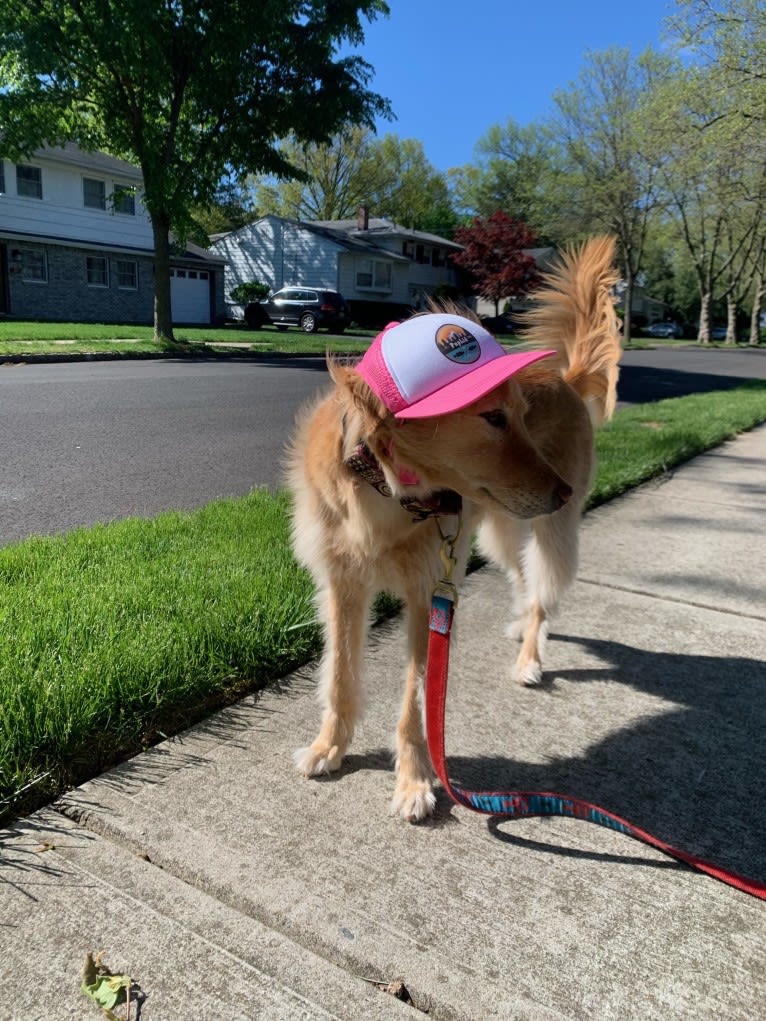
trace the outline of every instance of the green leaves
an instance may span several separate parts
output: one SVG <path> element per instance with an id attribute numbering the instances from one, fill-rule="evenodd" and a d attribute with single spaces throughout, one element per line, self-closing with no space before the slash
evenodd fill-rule
<path id="1" fill-rule="evenodd" d="M 100 1007 L 107 1021 L 121 1021 L 113 1011 L 115 1007 L 124 1003 L 130 1004 L 130 994 L 134 984 L 130 974 L 112 974 L 103 962 L 103 952 L 94 955 L 88 951 L 83 965 L 81 987 L 82 991 Z"/>

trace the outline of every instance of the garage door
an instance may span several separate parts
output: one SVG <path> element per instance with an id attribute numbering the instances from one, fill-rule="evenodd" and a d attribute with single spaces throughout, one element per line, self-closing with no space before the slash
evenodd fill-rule
<path id="1" fill-rule="evenodd" d="M 171 282 L 171 308 L 173 321 L 179 323 L 210 323 L 210 275 L 208 271 L 175 268 L 170 270 Z"/>

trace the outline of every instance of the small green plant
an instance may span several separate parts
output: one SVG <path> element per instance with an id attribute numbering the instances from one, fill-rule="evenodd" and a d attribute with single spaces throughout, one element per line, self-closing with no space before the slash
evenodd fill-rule
<path id="1" fill-rule="evenodd" d="M 230 291 L 230 298 L 237 304 L 246 304 L 250 302 L 258 301 L 268 296 L 270 289 L 268 285 L 259 281 L 241 282 Z"/>

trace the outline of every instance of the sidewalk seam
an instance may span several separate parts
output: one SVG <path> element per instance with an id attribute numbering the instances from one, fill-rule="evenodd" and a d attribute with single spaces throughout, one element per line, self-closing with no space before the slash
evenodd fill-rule
<path id="1" fill-rule="evenodd" d="M 588 585 L 641 596 L 660 602 L 670 602 L 676 604 L 734 616 L 740 618 L 755 620 L 761 622 L 766 622 L 766 616 L 709 604 L 667 595 L 659 594 L 638 588 L 593 579 L 578 575 L 575 581 Z"/>

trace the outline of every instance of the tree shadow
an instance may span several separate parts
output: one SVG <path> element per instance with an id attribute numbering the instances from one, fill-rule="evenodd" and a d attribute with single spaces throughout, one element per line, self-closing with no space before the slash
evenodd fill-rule
<path id="1" fill-rule="evenodd" d="M 747 377 L 697 372 L 663 368 L 621 364 L 618 386 L 618 402 L 631 404 L 656 401 L 661 399 L 735 388 L 743 384 Z"/>
<path id="2" fill-rule="evenodd" d="M 66 886 L 83 886 L 87 881 L 81 875 L 72 871 L 60 858 L 49 854 L 55 849 L 57 840 L 73 847 L 73 842 L 86 843 L 95 840 L 95 836 L 80 830 L 73 834 L 71 827 L 65 823 L 57 823 L 53 812 L 46 812 L 43 818 L 32 817 L 18 821 L 0 833 L 0 888 L 6 887 L 33 903 L 38 901 L 34 887 Z M 0 929 L 7 926 L 0 918 Z"/>

